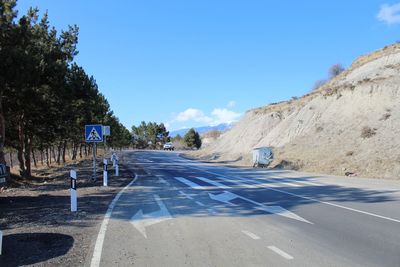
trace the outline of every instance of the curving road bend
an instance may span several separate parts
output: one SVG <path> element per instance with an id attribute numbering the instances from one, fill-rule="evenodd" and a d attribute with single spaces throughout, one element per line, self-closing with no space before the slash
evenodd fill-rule
<path id="1" fill-rule="evenodd" d="M 150 151 L 128 151 L 126 155 L 131 165 L 140 165 L 147 175 L 141 175 L 121 193 L 99 235 L 90 266 L 353 266 L 400 266 L 400 182 L 392 181 L 321 176 L 289 171 L 226 167 L 184 159 L 174 152 Z"/>

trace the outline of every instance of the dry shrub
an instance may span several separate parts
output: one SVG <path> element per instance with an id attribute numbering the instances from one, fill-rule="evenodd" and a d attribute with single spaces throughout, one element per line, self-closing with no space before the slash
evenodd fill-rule
<path id="1" fill-rule="evenodd" d="M 381 118 L 379 119 L 380 121 L 384 121 L 388 119 L 391 115 L 390 113 L 385 113 L 387 114 L 383 114 Z"/>
<path id="2" fill-rule="evenodd" d="M 367 126 L 364 126 L 361 131 L 361 137 L 364 139 L 369 138 L 375 135 L 376 133 L 377 128 L 376 130 L 376 128 L 372 128 Z"/>
<path id="3" fill-rule="evenodd" d="M 322 126 L 318 126 L 316 129 L 316 133 L 318 133 L 322 131 L 323 129 L 323 127 Z"/>

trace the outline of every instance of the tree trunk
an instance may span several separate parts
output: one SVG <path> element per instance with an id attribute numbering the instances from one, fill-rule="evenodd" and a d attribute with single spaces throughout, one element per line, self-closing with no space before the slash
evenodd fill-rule
<path id="1" fill-rule="evenodd" d="M 24 139 L 25 143 L 25 147 L 24 151 L 25 161 L 25 173 L 26 177 L 31 177 L 31 155 L 32 145 L 31 138 L 29 138 L 26 134 Z"/>
<path id="2" fill-rule="evenodd" d="M 9 153 L 10 157 L 10 167 L 13 168 L 13 156 L 12 152 Z"/>
<path id="3" fill-rule="evenodd" d="M 6 164 L 5 163 L 4 147 L 5 139 L 5 120 L 3 112 L 3 104 L 2 106 L 3 92 L 4 88 L 0 88 L 1 93 L 0 94 L 0 163 Z"/>
<path id="4" fill-rule="evenodd" d="M 62 148 L 62 144 L 61 141 L 57 147 L 57 164 L 60 165 L 61 163 L 61 155 L 62 151 L 61 153 Z"/>
<path id="5" fill-rule="evenodd" d="M 31 151 L 34 164 L 35 168 L 37 168 L 37 163 L 34 151 L 34 149 L 31 150 L 33 151 Z"/>
<path id="6" fill-rule="evenodd" d="M 67 141 L 65 140 L 63 144 L 62 156 L 62 160 L 65 165 L 66 162 L 66 153 L 67 145 Z"/>
<path id="7" fill-rule="evenodd" d="M 70 159 L 75 160 L 76 160 L 77 154 L 77 150 L 78 148 L 76 143 L 73 143 L 72 146 L 72 158 Z"/>
<path id="8" fill-rule="evenodd" d="M 53 156 L 54 161 L 56 164 L 57 160 L 55 151 L 54 146 L 51 146 L 51 152 Z"/>
<path id="9" fill-rule="evenodd" d="M 43 149 L 40 150 L 41 162 L 42 167 L 44 164 L 44 158 L 43 153 Z"/>
<path id="10" fill-rule="evenodd" d="M 80 150 L 79 155 L 81 160 L 83 156 L 82 152 L 82 148 L 83 146 L 81 143 L 80 145 Z"/>
<path id="11" fill-rule="evenodd" d="M 17 156 L 19 163 L 19 172 L 21 176 L 25 176 L 25 172 L 26 172 L 25 168 L 24 155 L 24 134 L 23 121 L 24 117 L 22 114 L 20 117 L 20 120 L 18 124 L 18 138 L 19 142 Z"/>
<path id="12" fill-rule="evenodd" d="M 49 154 L 49 148 L 46 148 L 46 163 L 47 167 L 50 167 L 51 162 L 51 158 Z"/>

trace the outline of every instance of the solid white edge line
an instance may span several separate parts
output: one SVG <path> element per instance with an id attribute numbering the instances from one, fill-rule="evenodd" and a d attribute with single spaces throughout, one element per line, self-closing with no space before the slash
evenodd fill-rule
<path id="1" fill-rule="evenodd" d="M 255 234 L 251 232 L 246 230 L 242 230 L 241 232 L 251 238 L 255 240 L 259 240 L 261 238 Z"/>
<path id="2" fill-rule="evenodd" d="M 103 246 L 105 235 L 111 214 L 119 199 L 127 188 L 131 186 L 139 177 L 136 173 L 134 179 L 117 194 L 109 206 L 102 223 L 97 237 L 93 254 L 90 267 L 99 267 L 100 265 L 101 257 Z"/>
<path id="3" fill-rule="evenodd" d="M 274 246 L 268 246 L 269 249 L 282 257 L 288 260 L 293 260 L 294 258 L 294 257 L 285 252 L 278 248 Z"/>

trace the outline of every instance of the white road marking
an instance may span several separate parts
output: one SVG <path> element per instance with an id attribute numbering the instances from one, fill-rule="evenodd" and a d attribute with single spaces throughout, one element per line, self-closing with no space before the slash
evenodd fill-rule
<path id="1" fill-rule="evenodd" d="M 185 184 L 194 189 L 204 189 L 203 187 L 186 179 L 182 177 L 173 177 L 177 180 Z"/>
<path id="2" fill-rule="evenodd" d="M 159 177 L 159 181 L 164 184 L 169 185 L 170 185 L 169 182 L 168 182 L 164 179 L 158 176 Z"/>
<path id="3" fill-rule="evenodd" d="M 218 212 L 214 209 L 212 208 L 208 208 L 210 209 L 207 209 L 210 213 L 215 214 Z"/>
<path id="4" fill-rule="evenodd" d="M 195 201 L 196 204 L 200 206 L 205 206 L 202 202 L 198 201 Z"/>
<path id="5" fill-rule="evenodd" d="M 189 194 L 187 194 L 182 191 L 180 191 L 178 192 L 187 198 L 191 200 L 193 200 L 193 196 L 192 198 Z"/>
<path id="6" fill-rule="evenodd" d="M 294 258 L 294 257 L 280 249 L 274 246 L 268 246 L 268 248 L 282 257 L 288 260 L 293 260 Z"/>
<path id="7" fill-rule="evenodd" d="M 279 206 L 267 206 L 263 204 L 227 191 L 224 191 L 223 193 L 216 195 L 208 192 L 209 197 L 214 200 L 219 201 L 232 206 L 238 206 L 230 202 L 230 201 L 234 199 L 239 198 L 246 201 L 256 205 L 256 209 L 262 210 L 266 212 L 274 214 L 288 218 L 300 221 L 311 224 L 314 224 L 309 221 L 296 214 L 285 209 Z M 205 190 L 209 187 L 203 187 L 186 179 L 182 177 L 176 177 L 174 178 L 188 185 L 194 189 L 201 189 Z M 232 188 L 232 187 L 224 185 L 218 182 L 211 180 L 207 179 L 207 182 L 218 187 L 228 188 Z"/>
<path id="8" fill-rule="evenodd" d="M 216 181 L 214 181 L 204 177 L 197 177 L 196 175 L 195 179 L 196 178 L 210 184 L 212 184 L 220 188 L 224 189 L 228 189 L 229 187 Z"/>
<path id="9" fill-rule="evenodd" d="M 147 239 L 146 227 L 155 224 L 159 223 L 166 220 L 172 219 L 172 217 L 169 212 L 165 205 L 162 201 L 158 195 L 154 195 L 154 197 L 160 209 L 159 211 L 152 212 L 147 214 L 143 214 L 142 208 L 131 218 L 131 222 L 134 227 Z"/>
<path id="10" fill-rule="evenodd" d="M 314 183 L 315 182 L 304 181 L 296 180 L 296 182 L 308 185 L 315 186 L 324 186 L 322 184 Z"/>
<path id="11" fill-rule="evenodd" d="M 314 198 L 304 196 L 292 193 L 282 190 L 273 188 L 268 184 L 252 181 L 252 184 L 249 184 L 245 179 L 237 177 L 236 179 L 241 181 L 245 184 L 250 185 L 256 185 L 256 184 L 260 187 L 270 190 L 290 195 L 305 199 L 335 207 L 340 208 L 367 215 L 387 220 L 395 222 L 400 223 L 400 220 L 380 215 L 360 210 L 348 207 L 341 205 L 328 202 L 319 200 Z M 217 173 L 205 170 L 195 167 L 190 167 L 210 174 L 216 175 L 221 178 L 228 181 L 233 181 L 227 177 Z M 241 184 L 236 181 L 233 182 L 237 184 Z"/>
<path id="12" fill-rule="evenodd" d="M 217 194 L 208 193 L 209 197 L 214 200 L 222 202 L 228 204 L 232 206 L 236 206 L 236 205 L 230 202 L 232 200 L 239 197 L 239 196 L 233 193 L 226 191 L 223 192 L 223 193 L 216 195 Z"/>
<path id="13" fill-rule="evenodd" d="M 105 235 L 109 221 L 110 218 L 112 214 L 112 212 L 118 201 L 126 189 L 130 187 L 137 180 L 139 176 L 135 175 L 134 179 L 117 194 L 109 206 L 102 223 L 97 237 L 93 254 L 90 267 L 96 267 L 100 266 L 101 257 L 102 251 Z"/>
<path id="14" fill-rule="evenodd" d="M 260 237 L 253 233 L 249 231 L 243 230 L 241 232 L 253 239 L 255 240 L 259 240 L 260 238 Z"/>

